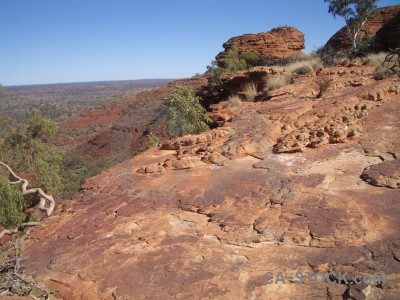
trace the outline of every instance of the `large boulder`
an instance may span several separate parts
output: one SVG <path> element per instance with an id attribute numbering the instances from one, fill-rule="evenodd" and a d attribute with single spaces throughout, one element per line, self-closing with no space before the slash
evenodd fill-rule
<path id="1" fill-rule="evenodd" d="M 231 38 L 227 42 L 223 44 L 225 50 L 217 55 L 216 59 L 220 63 L 224 61 L 227 51 L 234 46 L 237 47 L 239 54 L 249 51 L 254 52 L 269 60 L 281 60 L 299 54 L 302 49 L 304 49 L 304 34 L 294 27 L 286 26 L 275 28 L 268 32 L 264 32 L 256 34 L 247 34 Z"/>
<path id="2" fill-rule="evenodd" d="M 392 6 L 380 8 L 374 11 L 370 16 L 368 20 L 364 25 L 357 38 L 357 42 L 361 43 L 371 38 L 375 38 L 375 42 L 380 50 L 386 50 L 389 48 L 396 48 L 400 47 L 400 5 Z M 348 51 L 352 49 L 351 42 L 346 27 L 343 27 L 330 38 L 324 48 L 331 48 L 337 51 Z"/>

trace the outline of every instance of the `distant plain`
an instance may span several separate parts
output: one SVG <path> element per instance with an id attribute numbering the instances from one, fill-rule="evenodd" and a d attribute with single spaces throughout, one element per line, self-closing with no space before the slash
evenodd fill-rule
<path id="1" fill-rule="evenodd" d="M 29 114 L 32 108 L 37 108 L 44 115 L 56 121 L 61 121 L 79 114 L 92 108 L 112 101 L 116 101 L 121 97 L 127 94 L 141 90 L 158 87 L 166 84 L 172 81 L 172 79 L 147 79 L 143 80 L 115 81 L 90 82 L 82 83 L 68 83 L 37 85 L 9 86 L 5 86 L 5 92 L 0 102 L 0 117 L 10 118 L 14 120 L 24 119 L 27 114 Z"/>

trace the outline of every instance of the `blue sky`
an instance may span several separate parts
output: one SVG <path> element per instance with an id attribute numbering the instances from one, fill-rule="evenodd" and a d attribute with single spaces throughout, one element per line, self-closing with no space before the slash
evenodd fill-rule
<path id="1" fill-rule="evenodd" d="M 311 51 L 325 44 L 331 35 L 344 25 L 343 19 L 334 19 L 327 11 L 329 5 L 322 0 L 248 0 L 244 1 L 232 0 L 77 0 L 0 0 L 0 83 L 6 86 L 11 85 L 110 80 L 121 80 L 155 78 L 181 78 L 204 72 L 217 53 L 223 49 L 222 44 L 230 38 L 241 34 L 268 31 L 275 27 L 285 25 L 295 26 L 305 34 L 306 47 L 305 51 Z M 381 0 L 377 6 L 400 4 L 398 0 Z"/>

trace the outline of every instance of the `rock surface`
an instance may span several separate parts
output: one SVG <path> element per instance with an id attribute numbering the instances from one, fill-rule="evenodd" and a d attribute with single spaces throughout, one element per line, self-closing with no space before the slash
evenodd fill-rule
<path id="1" fill-rule="evenodd" d="M 244 52 L 249 51 L 257 53 L 268 60 L 280 60 L 302 53 L 300 52 L 304 47 L 304 34 L 295 28 L 287 26 L 272 29 L 272 31 L 255 34 L 247 34 L 231 38 L 227 42 L 223 44 L 225 51 L 219 53 L 216 58 L 221 63 L 225 58 L 227 50 L 235 46 L 238 48 L 239 55 Z"/>
<path id="2" fill-rule="evenodd" d="M 379 43 L 381 43 L 383 50 L 390 48 L 394 49 L 400 47 L 400 5 L 378 8 L 374 13 L 371 14 L 368 20 L 364 25 L 357 38 L 357 42 L 359 43 L 370 37 L 376 36 Z M 343 27 L 329 39 L 325 46 L 333 49 L 337 51 L 348 51 L 352 49 L 350 38 L 345 27 Z"/>
<path id="3" fill-rule="evenodd" d="M 322 70 L 319 76 L 328 76 L 334 83 L 322 98 L 317 99 L 317 76 L 312 74 L 296 78 L 293 84 L 274 90 L 270 101 L 253 103 L 245 102 L 240 107 L 225 109 L 223 103 L 213 106 L 213 114 L 229 115 L 221 127 L 196 136 L 187 136 L 164 143 L 160 149 L 154 148 L 109 169 L 87 181 L 75 199 L 58 206 L 58 212 L 27 235 L 23 252 L 25 272 L 32 274 L 49 290 L 57 291 L 56 296 L 67 299 L 350 299 L 400 299 L 400 189 L 372 186 L 361 178 L 363 172 L 373 179 L 376 173 L 391 178 L 398 173 L 400 148 L 400 98 L 398 93 L 399 81 L 394 79 L 376 81 L 372 79 L 373 69 L 368 67 L 341 67 Z M 335 284 L 296 284 L 292 278 L 297 272 L 347 272 L 348 284 L 334 275 L 331 279 Z M 387 282 L 352 285 L 356 274 L 384 275 Z M 285 276 L 285 283 L 266 284 L 277 279 L 279 271 Z"/>

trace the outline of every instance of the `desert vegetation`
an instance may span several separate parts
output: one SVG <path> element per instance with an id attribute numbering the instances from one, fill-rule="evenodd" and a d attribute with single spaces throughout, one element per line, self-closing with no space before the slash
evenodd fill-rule
<path id="1" fill-rule="evenodd" d="M 150 149 L 150 148 L 158 146 L 158 145 L 160 142 L 160 140 L 158 136 L 151 132 L 150 132 L 148 136 L 147 135 L 148 141 L 146 147 L 146 149 Z"/>
<path id="2" fill-rule="evenodd" d="M 106 166 L 101 162 L 96 162 L 91 157 L 71 152 L 64 153 L 50 142 L 59 128 L 55 122 L 43 116 L 38 110 L 33 110 L 26 121 L 15 126 L 6 128 L 3 132 L 0 139 L 0 161 L 5 162 L 10 169 L 1 169 L 0 174 L 0 193 L 1 197 L 0 224 L 6 228 L 15 226 L 22 222 L 28 222 L 40 219 L 40 215 L 33 213 L 31 209 L 37 204 L 37 197 L 35 193 L 27 193 L 23 196 L 18 185 L 12 185 L 9 179 L 14 177 L 18 180 L 26 179 L 30 186 L 40 190 L 59 199 L 67 199 L 72 197 L 79 189 L 84 180 L 100 172 Z"/>
<path id="3" fill-rule="evenodd" d="M 22 193 L 26 195 L 22 198 L 17 192 L 17 186 L 12 186 L 7 178 L 15 178 L 20 182 L 24 182 L 21 178 L 14 174 L 21 174 L 24 178 L 28 178 L 32 186 L 55 196 L 60 196 L 62 192 L 61 168 L 60 168 L 62 156 L 60 151 L 50 144 L 50 140 L 57 130 L 56 123 L 48 119 L 42 117 L 37 111 L 33 111 L 26 124 L 8 130 L 3 133 L 0 145 L 0 161 L 9 163 L 6 165 L 2 165 L 8 169 L 0 174 L 1 183 L 0 188 L 0 192 L 2 199 L 3 208 L 0 212 L 1 225 L 7 227 L 17 225 L 20 221 L 30 222 L 35 216 L 26 213 L 28 209 L 35 206 L 37 201 L 37 197 L 35 193 Z"/>
<path id="4" fill-rule="evenodd" d="M 224 74 L 234 75 L 239 71 L 247 70 L 253 67 L 257 66 L 261 66 L 266 64 L 266 60 L 262 56 L 257 53 L 251 51 L 247 51 L 240 54 L 237 47 L 233 45 L 227 52 L 226 56 L 222 62 L 212 61 L 211 65 L 207 66 L 208 80 L 208 86 L 209 90 L 213 92 L 217 92 L 220 87 L 222 82 L 222 78 Z"/>
<path id="5" fill-rule="evenodd" d="M 201 98 L 197 96 L 194 89 L 186 87 L 175 86 L 175 88 L 165 100 L 163 108 L 170 136 L 175 137 L 190 134 L 197 134 L 205 131 L 209 129 L 209 125 L 213 121 L 205 114 L 206 110 L 200 105 Z"/>
<path id="6" fill-rule="evenodd" d="M 315 53 L 309 53 L 311 54 L 306 54 L 300 55 L 294 58 L 292 62 L 289 62 L 286 66 L 285 64 L 285 69 L 290 73 L 294 73 L 300 75 L 304 75 L 321 68 L 323 67 L 323 63 L 320 57 Z"/>
<path id="7" fill-rule="evenodd" d="M 363 64 L 370 66 L 376 67 L 380 66 L 384 63 L 385 59 L 388 54 L 387 52 L 380 52 L 376 53 L 371 53 L 367 54 L 367 56 L 363 58 L 362 59 Z"/>
<path id="8" fill-rule="evenodd" d="M 395 77 L 396 75 L 397 74 L 390 69 L 384 66 L 380 65 L 375 68 L 374 73 L 373 75 L 374 79 L 378 80 L 382 80 L 388 78 Z"/>
<path id="9" fill-rule="evenodd" d="M 332 83 L 332 79 L 331 79 L 327 76 L 322 76 L 316 80 L 316 82 L 318 86 L 318 91 L 317 98 L 321 98 L 327 91 L 331 85 Z"/>
<path id="10" fill-rule="evenodd" d="M 227 101 L 224 105 L 224 108 L 235 107 L 240 107 L 242 104 L 242 100 L 240 96 L 238 95 L 232 95 L 228 97 Z"/>
<path id="11" fill-rule="evenodd" d="M 337 16 L 341 17 L 345 20 L 347 29 L 351 42 L 353 49 L 353 51 L 357 51 L 357 37 L 362 28 L 367 20 L 370 13 L 376 8 L 376 4 L 379 0 L 346 0 L 342 1 L 332 0 L 323 0 L 329 3 L 329 12 L 336 18 Z"/>
<path id="12" fill-rule="evenodd" d="M 24 221 L 26 217 L 24 213 L 24 199 L 17 185 L 11 185 L 7 177 L 3 176 L 0 176 L 0 224 L 6 228 L 9 228 L 21 223 Z"/>
<path id="13" fill-rule="evenodd" d="M 61 195 L 63 199 L 72 199 L 74 195 L 78 192 L 81 186 L 85 180 L 99 173 L 109 165 L 106 162 L 101 160 L 96 160 L 90 156 L 77 152 L 64 152 L 62 158 L 61 167 L 62 193 Z"/>
<path id="14" fill-rule="evenodd" d="M 284 74 L 280 75 L 276 75 L 272 76 L 266 80 L 266 85 L 265 83 L 266 88 L 268 91 L 282 87 L 290 83 L 293 79 L 291 74 Z"/>
<path id="15" fill-rule="evenodd" d="M 242 89 L 242 93 L 247 101 L 254 102 L 255 98 L 258 95 L 257 86 L 252 82 L 244 85 Z"/>
<path id="16" fill-rule="evenodd" d="M 328 46 L 324 46 L 326 47 L 320 47 L 316 52 L 317 54 L 320 58 L 322 62 L 324 67 L 329 67 L 337 65 L 339 65 L 348 59 L 349 53 L 344 52 L 340 51 L 337 51 Z"/>

